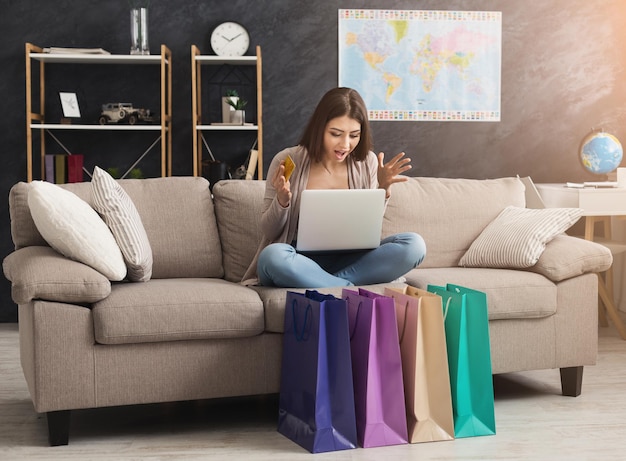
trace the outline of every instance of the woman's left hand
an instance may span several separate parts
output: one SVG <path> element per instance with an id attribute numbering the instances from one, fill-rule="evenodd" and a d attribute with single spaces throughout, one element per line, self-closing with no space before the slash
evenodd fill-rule
<path id="1" fill-rule="evenodd" d="M 406 157 L 404 151 L 394 156 L 390 161 L 385 164 L 384 159 L 385 154 L 381 151 L 378 155 L 378 173 L 377 171 L 379 187 L 386 190 L 386 197 L 390 197 L 390 189 L 392 184 L 399 182 L 403 182 L 408 180 L 408 178 L 403 176 L 397 177 L 412 168 L 410 164 L 411 160 L 410 158 Z"/>

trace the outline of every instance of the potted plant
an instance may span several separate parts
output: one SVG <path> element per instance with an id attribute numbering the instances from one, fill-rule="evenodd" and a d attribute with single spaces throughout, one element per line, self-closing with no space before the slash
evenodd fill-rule
<path id="1" fill-rule="evenodd" d="M 238 91 L 230 89 L 226 91 L 226 95 L 222 97 L 222 123 L 231 123 L 232 113 L 235 110 L 232 104 L 236 104 L 239 98 Z"/>
<path id="2" fill-rule="evenodd" d="M 142 179 L 144 178 L 142 170 L 139 168 L 133 168 L 127 175 L 128 178 L 137 179 Z M 105 170 L 115 179 L 120 179 L 122 175 L 119 168 L 115 167 L 110 167 Z"/>
<path id="3" fill-rule="evenodd" d="M 232 97 L 228 99 L 227 104 L 231 106 L 235 110 L 231 114 L 230 123 L 241 125 L 245 124 L 245 106 L 247 105 L 247 101 L 240 97 L 234 98 Z"/>

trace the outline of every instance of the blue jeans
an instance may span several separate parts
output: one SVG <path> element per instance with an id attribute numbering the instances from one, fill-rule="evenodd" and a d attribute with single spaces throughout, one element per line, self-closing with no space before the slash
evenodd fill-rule
<path id="1" fill-rule="evenodd" d="M 415 233 L 408 232 L 392 235 L 382 240 L 380 245 L 377 249 L 348 252 L 313 254 L 299 254 L 292 245 L 281 243 L 270 244 L 260 253 L 257 268 L 260 285 L 267 286 L 302 288 L 313 288 L 372 284 L 390 282 L 402 276 L 420 264 L 426 255 L 426 247 L 423 238 Z"/>

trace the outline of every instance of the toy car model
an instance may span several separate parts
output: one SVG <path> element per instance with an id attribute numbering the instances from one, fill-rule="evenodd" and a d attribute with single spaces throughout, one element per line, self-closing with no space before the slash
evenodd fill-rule
<path id="1" fill-rule="evenodd" d="M 151 122 L 155 120 L 155 118 L 149 109 L 138 108 L 134 108 L 132 103 L 108 103 L 102 105 L 102 109 L 101 114 L 98 120 L 99 124 L 103 125 L 109 123 L 117 123 L 126 121 L 130 125 L 134 125 L 138 122 Z"/>

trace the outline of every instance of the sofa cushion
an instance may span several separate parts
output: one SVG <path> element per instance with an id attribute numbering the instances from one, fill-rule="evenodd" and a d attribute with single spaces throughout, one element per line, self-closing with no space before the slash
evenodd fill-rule
<path id="1" fill-rule="evenodd" d="M 78 304 L 95 302 L 107 297 L 111 291 L 111 283 L 105 276 L 91 267 L 65 257 L 48 246 L 31 246 L 24 248 L 18 249 L 7 256 L 3 262 L 3 271 L 8 280 L 12 281 L 11 290 L 12 299 L 18 304 L 25 304 L 34 299 L 39 299 Z"/>
<path id="2" fill-rule="evenodd" d="M 28 205 L 34 222 L 38 230 L 49 245 L 63 255 L 92 267 L 112 281 L 122 280 L 126 275 L 126 267 L 120 250 L 109 228 L 89 204 L 71 192 L 63 189 L 56 185 L 43 181 L 33 181 L 28 196 Z"/>
<path id="3" fill-rule="evenodd" d="M 239 282 L 253 259 L 262 236 L 260 228 L 260 224 L 265 186 L 265 181 L 222 180 L 216 183 L 213 189 L 215 208 L 222 246 L 225 279 L 234 282 Z"/>
<path id="4" fill-rule="evenodd" d="M 613 259 L 610 249 L 601 244 L 561 233 L 548 243 L 537 263 L 528 270 L 544 275 L 552 281 L 557 282 L 587 273 L 599 273 L 608 270 L 611 266 Z"/>
<path id="5" fill-rule="evenodd" d="M 207 180 L 201 177 L 166 177 L 160 178 L 119 180 L 120 184 L 131 198 L 138 211 L 147 233 L 153 255 L 153 263 L 152 278 L 199 277 L 212 277 L 221 278 L 223 274 L 221 248 L 212 199 Z"/>
<path id="6" fill-rule="evenodd" d="M 509 206 L 504 209 L 480 234 L 460 260 L 458 265 L 468 267 L 519 268 L 527 268 L 537 263 L 548 242 L 571 227 L 582 215 L 582 208 L 558 208 L 532 209 Z"/>
<path id="7" fill-rule="evenodd" d="M 503 319 L 519 319 L 540 318 L 550 316 L 556 313 L 557 305 L 557 286 L 542 275 L 531 272 L 508 269 L 478 268 L 467 268 L 454 267 L 450 268 L 418 268 L 413 270 L 406 275 L 407 284 L 426 290 L 428 285 L 444 286 L 449 283 L 466 287 L 485 292 L 488 299 L 488 312 L 490 320 Z"/>
<path id="8" fill-rule="evenodd" d="M 134 179 L 118 180 L 137 208 L 150 242 L 153 256 L 152 278 L 197 277 L 212 277 L 221 278 L 223 274 L 221 249 L 212 199 L 207 180 L 201 177 L 166 177 L 164 178 Z M 71 190 L 83 184 L 65 184 L 64 186 Z"/>
<path id="9" fill-rule="evenodd" d="M 18 182 L 10 189 L 9 196 L 9 207 L 11 227 L 11 235 L 15 248 L 18 249 L 30 246 L 47 246 L 48 244 L 38 231 L 34 222 L 28 206 L 28 193 L 31 187 L 31 183 L 23 182 Z"/>
<path id="10" fill-rule="evenodd" d="M 152 278 L 191 277 L 214 277 L 221 278 L 223 274 L 221 248 L 212 199 L 207 180 L 201 177 L 167 177 L 163 178 L 133 179 L 118 180 L 137 208 L 149 239 L 153 255 L 153 265 Z M 32 245 L 46 245 L 45 241 L 35 227 L 26 199 L 32 183 L 20 183 L 11 188 L 10 199 L 11 225 L 12 238 L 17 248 Z M 87 202 L 91 202 L 91 183 L 85 182 L 58 185 L 69 190 Z"/>
<path id="11" fill-rule="evenodd" d="M 525 207 L 524 186 L 518 178 L 507 178 L 484 180 L 436 178 L 421 178 L 410 178 L 405 182 L 394 184 L 385 214 L 383 229 L 384 236 L 400 232 L 411 231 L 420 234 L 426 242 L 427 254 L 420 267 L 447 267 L 456 266 L 471 244 L 489 223 L 508 205 Z"/>
<path id="12" fill-rule="evenodd" d="M 196 339 L 222 339 L 254 336 L 262 333 L 264 328 L 264 315 L 262 302 L 254 291 L 244 286 L 217 279 L 185 278 L 187 279 L 153 279 L 143 284 L 129 283 L 114 284 L 110 296 L 94 304 L 93 311 L 95 337 L 97 342 L 103 344 L 123 344 Z"/>
<path id="13" fill-rule="evenodd" d="M 107 172 L 96 166 L 94 169 L 91 183 L 92 187 L 92 206 L 101 216 L 112 232 L 124 258 L 127 268 L 127 278 L 131 281 L 146 281 L 150 279 L 152 272 L 152 252 L 144 226 L 133 202 L 124 190 Z"/>

